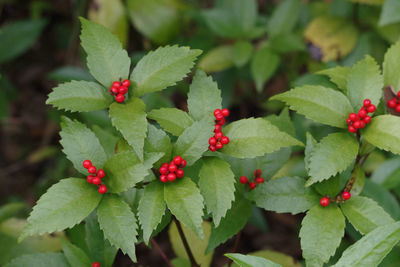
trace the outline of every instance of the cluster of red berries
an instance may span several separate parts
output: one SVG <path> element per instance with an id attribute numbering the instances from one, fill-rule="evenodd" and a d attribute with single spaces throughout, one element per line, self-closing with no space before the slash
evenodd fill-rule
<path id="1" fill-rule="evenodd" d="M 87 176 L 87 182 L 98 186 L 98 191 L 100 194 L 104 194 L 107 192 L 107 188 L 106 185 L 102 184 L 101 183 L 101 179 L 105 177 L 105 173 L 104 170 L 101 169 L 97 170 L 95 166 L 93 166 L 91 161 L 89 160 L 84 160 L 82 166 L 87 169 L 90 174 L 90 175 Z"/>
<path id="2" fill-rule="evenodd" d="M 400 114 L 400 91 L 396 94 L 398 95 L 394 97 L 387 102 L 387 106 L 390 108 L 394 108 L 396 112 L 399 112 Z"/>
<path id="3" fill-rule="evenodd" d="M 128 91 L 128 89 L 130 85 L 130 81 L 127 79 L 126 79 L 123 81 L 121 81 L 122 79 L 120 78 L 120 81 L 118 81 L 114 81 L 112 85 L 109 89 L 109 93 L 112 95 L 114 95 L 117 102 L 119 103 L 123 103 L 125 99 L 125 95 Z"/>
<path id="4" fill-rule="evenodd" d="M 214 111 L 215 121 L 215 126 L 214 133 L 215 133 L 213 137 L 209 138 L 209 150 L 213 151 L 213 152 L 219 149 L 222 149 L 224 145 L 228 144 L 229 143 L 229 139 L 228 137 L 223 135 L 222 131 L 222 127 L 225 123 L 225 117 L 229 116 L 229 110 L 225 108 L 226 109 L 219 110 L 221 109 L 217 109 Z"/>
<path id="5" fill-rule="evenodd" d="M 367 124 L 371 122 L 371 117 L 367 114 L 370 113 L 374 113 L 376 109 L 375 105 L 371 104 L 371 102 L 369 99 L 365 99 L 363 103 L 363 107 L 359 110 L 358 114 L 352 113 L 350 113 L 347 120 L 348 128 L 349 132 L 354 133 L 356 133 L 358 129 L 360 129 L 364 128 Z"/>
<path id="6" fill-rule="evenodd" d="M 100 267 L 100 263 L 98 262 L 94 262 L 92 265 L 92 267 Z"/>
<path id="7" fill-rule="evenodd" d="M 241 176 L 239 180 L 241 184 L 249 184 L 249 186 L 250 190 L 254 190 L 252 189 L 256 188 L 257 184 L 264 183 L 264 178 L 261 177 L 262 172 L 261 171 L 260 169 L 256 169 L 254 172 L 254 181 L 249 183 L 249 181 L 247 177 L 245 176 Z"/>
<path id="8" fill-rule="evenodd" d="M 329 205 L 330 201 L 328 197 L 322 197 L 320 201 L 320 205 L 323 207 L 325 207 Z M 343 200 L 347 200 L 351 198 L 351 193 L 346 191 L 342 193 L 342 198 Z"/>
<path id="9" fill-rule="evenodd" d="M 160 174 L 161 174 L 160 179 L 164 184 L 168 181 L 172 182 L 173 181 L 177 179 L 175 178 L 181 178 L 184 176 L 184 172 L 182 168 L 186 166 L 187 162 L 180 156 L 176 156 L 170 163 L 166 163 L 162 164 L 159 170 Z"/>

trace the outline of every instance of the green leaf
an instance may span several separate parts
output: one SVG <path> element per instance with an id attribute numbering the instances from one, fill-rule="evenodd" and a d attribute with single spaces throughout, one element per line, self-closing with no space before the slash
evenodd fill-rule
<path id="1" fill-rule="evenodd" d="M 172 148 L 171 141 L 167 134 L 161 129 L 159 129 L 154 126 L 150 124 L 148 124 L 148 128 L 147 137 L 145 140 L 144 146 L 144 150 L 148 152 L 163 152 L 164 156 L 155 164 L 155 168 L 159 168 L 161 164 L 161 163 L 169 161 L 171 157 L 172 152 Z"/>
<path id="2" fill-rule="evenodd" d="M 67 66 L 60 67 L 48 73 L 47 76 L 49 79 L 58 82 L 70 82 L 73 80 L 82 81 L 94 81 L 94 79 L 91 75 L 88 70 L 81 67 L 73 66 L 65 65 Z"/>
<path id="3" fill-rule="evenodd" d="M 331 256 L 333 256 L 344 235 L 345 219 L 340 210 L 337 206 L 333 205 L 327 207 L 323 207 L 317 205 L 310 210 L 309 210 L 303 220 L 299 235 L 301 239 L 301 247 L 303 252 L 303 256 L 306 260 L 307 266 L 321 266 L 328 261 Z M 353 266 L 352 264 L 347 266 Z"/>
<path id="4" fill-rule="evenodd" d="M 119 137 L 118 137 L 114 135 L 114 131 L 109 131 L 109 129 L 106 129 L 97 125 L 92 125 L 92 129 L 96 136 L 99 140 L 100 143 L 104 149 L 107 155 L 107 157 L 110 157 L 114 154 Z"/>
<path id="5" fill-rule="evenodd" d="M 90 260 L 83 250 L 67 241 L 67 240 L 63 239 L 62 242 L 62 249 L 65 256 L 71 266 L 78 267 L 86 267 L 91 265 L 91 261 Z"/>
<path id="6" fill-rule="evenodd" d="M 115 102 L 110 107 L 109 113 L 113 126 L 119 130 L 122 134 L 125 139 L 128 143 L 134 150 L 138 156 L 142 161 L 143 155 L 144 140 L 146 136 L 147 130 L 147 123 L 145 109 L 145 105 L 141 99 L 137 98 L 131 98 L 126 104 L 122 104 Z"/>
<path id="7" fill-rule="evenodd" d="M 319 182 L 327 179 L 345 170 L 355 159 L 357 155 L 359 147 L 357 140 L 354 137 L 347 133 L 332 133 L 322 139 L 321 142 L 316 145 L 311 155 L 309 165 L 309 173 L 310 177 L 305 186 L 309 186 L 316 182 Z"/>
<path id="8" fill-rule="evenodd" d="M 342 66 L 338 66 L 331 68 L 317 72 L 317 74 L 322 74 L 328 76 L 331 82 L 335 83 L 338 87 L 342 91 L 345 93 L 347 92 L 347 80 L 351 69 L 350 67 Z"/>
<path id="9" fill-rule="evenodd" d="M 399 157 L 395 157 L 387 160 L 381 164 L 379 166 L 372 174 L 370 178 L 373 182 L 380 184 L 384 187 L 388 189 L 392 189 L 397 187 L 400 185 L 400 181 L 398 178 L 400 174 L 400 159 Z"/>
<path id="10" fill-rule="evenodd" d="M 45 253 L 39 253 L 33 254 L 23 255 L 14 259 L 9 263 L 4 266 L 5 267 L 23 267 L 21 266 L 38 267 L 48 266 L 55 267 L 68 267 L 70 266 L 62 253 L 47 252 Z"/>
<path id="11" fill-rule="evenodd" d="M 353 196 L 351 199 L 341 204 L 341 208 L 343 213 L 347 218 L 352 225 L 362 234 L 366 234 L 377 228 L 377 227 L 395 222 L 388 213 L 387 213 L 373 200 L 369 198 L 365 197 L 357 196 Z"/>
<path id="12" fill-rule="evenodd" d="M 293 28 L 294 28 L 299 17 L 300 5 L 300 0 L 284 0 L 277 6 L 268 22 L 267 27 L 269 35 L 273 37 L 279 34 L 291 32 Z"/>
<path id="13" fill-rule="evenodd" d="M 52 186 L 38 201 L 34 207 L 28 219 L 28 224 L 19 238 L 19 241 L 23 240 L 25 237 L 36 234 L 50 233 L 63 230 L 72 227 L 83 220 L 86 217 L 96 208 L 102 197 L 102 195 L 98 193 L 96 188 L 86 182 L 86 180 L 77 178 L 69 178 L 67 179 L 63 179 L 58 183 Z"/>
<path id="14" fill-rule="evenodd" d="M 365 177 L 365 173 L 363 168 L 358 164 L 354 167 L 354 170 L 351 176 L 351 179 L 355 180 L 355 181 L 350 192 L 352 196 L 356 196 L 360 194 L 363 191 L 366 178 Z"/>
<path id="15" fill-rule="evenodd" d="M 159 91 L 174 85 L 183 78 L 184 78 L 193 66 L 196 59 L 202 52 L 201 50 L 192 50 L 188 47 L 168 46 L 160 47 L 156 50 L 150 52 L 140 60 L 132 72 L 131 79 L 134 85 L 134 92 L 136 96 L 141 96 L 147 93 Z"/>
<path id="16" fill-rule="evenodd" d="M 136 219 L 134 214 L 127 203 L 123 201 L 121 197 L 111 194 L 106 194 L 99 206 L 97 211 L 99 224 L 104 233 L 104 235 L 110 242 L 114 246 L 121 249 L 124 254 L 128 254 L 132 261 L 136 262 L 135 247 L 135 243 L 137 240 L 137 228 Z"/>
<path id="17" fill-rule="evenodd" d="M 62 131 L 60 133 L 61 138 L 60 142 L 63 147 L 63 151 L 66 155 L 68 159 L 72 162 L 76 170 L 77 170 L 86 176 L 88 174 L 87 170 L 81 165 L 84 160 L 90 160 L 98 169 L 103 167 L 104 164 L 107 159 L 107 156 L 104 150 L 95 134 L 83 124 L 77 121 L 73 121 L 66 117 L 62 117 L 61 126 Z"/>
<path id="18" fill-rule="evenodd" d="M 209 51 L 203 56 L 201 58 L 197 66 L 200 69 L 208 73 L 217 72 L 225 70 L 230 68 L 234 65 L 233 62 L 233 56 L 234 50 L 232 45 L 223 45 L 214 48 Z"/>
<path id="19" fill-rule="evenodd" d="M 27 206 L 26 205 L 26 204 L 22 202 L 16 202 L 14 203 L 9 203 L 4 205 L 0 207 L 0 223 L 14 216 L 20 211 Z"/>
<path id="20" fill-rule="evenodd" d="M 237 253 L 229 253 L 225 254 L 225 256 L 231 259 L 241 267 L 279 267 L 282 266 L 264 258 L 249 255 L 245 255 Z"/>
<path id="21" fill-rule="evenodd" d="M 289 33 L 284 33 L 272 37 L 268 42 L 269 47 L 274 51 L 281 54 L 285 54 L 291 52 L 301 51 L 305 51 L 306 47 L 303 38 L 299 34 Z"/>
<path id="22" fill-rule="evenodd" d="M 378 24 L 380 27 L 385 26 L 391 24 L 400 22 L 400 2 L 396 0 L 386 0 L 383 5 L 381 14 L 380 15 L 379 24 Z"/>
<path id="23" fill-rule="evenodd" d="M 347 82 L 347 94 L 355 110 L 359 110 L 363 105 L 364 99 L 370 99 L 374 105 L 378 106 L 380 99 L 382 95 L 383 83 L 383 78 L 379 66 L 373 58 L 367 55 L 365 58 L 354 65 L 350 71 L 348 75 Z"/>
<path id="24" fill-rule="evenodd" d="M 366 235 L 354 244 L 346 249 L 343 253 L 342 256 L 336 264 L 331 267 L 346 267 L 350 266 L 354 267 L 373 266 L 378 266 L 383 259 L 400 240 L 400 221 L 395 223 L 386 225 L 377 228 Z"/>
<path id="25" fill-rule="evenodd" d="M 285 102 L 292 109 L 312 120 L 325 124 L 341 128 L 347 128 L 346 120 L 349 113 L 353 112 L 353 109 L 348 99 L 342 93 L 332 89 L 319 86 L 307 86 L 297 87 L 286 92 L 272 97 L 271 100 L 279 100 Z"/>
<path id="26" fill-rule="evenodd" d="M 181 222 L 203 240 L 204 236 L 202 228 L 203 204 L 203 198 L 199 190 L 194 182 L 188 177 L 185 177 L 164 186 L 164 198 L 171 213 Z"/>
<path id="27" fill-rule="evenodd" d="M 179 155 L 187 161 L 187 165 L 190 166 L 194 164 L 202 155 L 208 148 L 208 140 L 213 134 L 213 124 L 206 117 L 200 121 L 194 122 L 190 127 L 186 128 L 184 132 L 180 135 L 174 146 L 173 155 Z"/>
<path id="28" fill-rule="evenodd" d="M 80 19 L 82 26 L 82 30 L 80 38 L 81 40 L 81 44 L 87 54 L 87 65 L 93 77 L 107 88 L 111 86 L 114 81 L 118 81 L 120 78 L 127 79 L 129 75 L 130 63 L 130 59 L 126 51 L 122 49 L 122 44 L 116 36 L 112 34 L 110 30 L 99 24 L 92 22 L 81 17 Z"/>
<path id="29" fill-rule="evenodd" d="M 107 175 L 105 182 L 109 188 L 109 192 L 118 193 L 123 192 L 134 186 L 138 183 L 142 181 L 148 174 L 148 168 L 144 164 L 140 162 L 135 153 L 131 151 L 125 151 L 117 154 L 112 157 L 105 163 L 104 168 Z"/>
<path id="30" fill-rule="evenodd" d="M 145 187 L 143 195 L 139 203 L 138 211 L 138 215 L 141 226 L 143 230 L 143 240 L 147 245 L 153 231 L 160 223 L 165 212 L 166 204 L 164 200 L 164 187 L 160 181 L 156 180 L 157 181 L 152 182 Z"/>
<path id="31" fill-rule="evenodd" d="M 236 67 L 242 67 L 248 62 L 251 57 L 253 53 L 253 46 L 250 42 L 246 41 L 237 41 L 234 45 L 233 50 L 234 48 L 233 55 L 233 61 Z"/>
<path id="32" fill-rule="evenodd" d="M 400 73 L 399 75 L 400 67 L 400 63 L 398 59 L 400 56 L 400 41 L 390 47 L 387 51 L 384 57 L 383 68 L 384 84 L 385 86 L 392 85 L 397 93 L 400 89 Z"/>
<path id="33" fill-rule="evenodd" d="M 111 96 L 106 93 L 104 87 L 95 82 L 79 81 L 71 81 L 73 82 L 64 83 L 53 89 L 48 98 L 45 104 L 50 104 L 59 109 L 64 109 L 68 111 L 73 111 L 84 112 L 98 110 L 107 108 L 111 104 L 113 100 Z"/>
<path id="34" fill-rule="evenodd" d="M 250 201 L 241 196 L 236 195 L 235 202 L 232 203 L 232 209 L 228 210 L 226 216 L 222 218 L 218 227 L 212 227 L 211 233 L 208 245 L 206 251 L 207 253 L 213 250 L 222 243 L 223 243 L 236 234 L 245 226 L 252 213 L 252 205 Z"/>
<path id="35" fill-rule="evenodd" d="M 304 152 L 305 155 L 304 160 L 305 164 L 305 168 L 308 172 L 309 168 L 309 165 L 312 153 L 314 149 L 317 144 L 317 142 L 309 132 L 307 132 L 306 135 L 306 146 Z"/>
<path id="36" fill-rule="evenodd" d="M 178 136 L 182 134 L 186 128 L 190 127 L 193 123 L 193 119 L 186 112 L 176 108 L 160 108 L 162 109 L 153 110 L 148 113 L 148 118 L 157 121 L 157 123 L 167 131 L 176 136 Z"/>
<path id="37" fill-rule="evenodd" d="M 250 118 L 237 121 L 230 124 L 224 129 L 225 135 L 229 137 L 230 143 L 223 148 L 221 152 L 234 157 L 243 158 L 252 158 L 276 151 L 283 147 L 293 146 L 296 145 L 303 146 L 303 144 L 286 133 L 279 131 L 277 127 L 273 125 L 268 121 L 261 118 Z"/>
<path id="38" fill-rule="evenodd" d="M 22 54 L 31 47 L 39 36 L 43 29 L 46 24 L 45 20 L 20 20 L 6 25 L 0 28 L 0 63 L 12 60 Z"/>
<path id="39" fill-rule="evenodd" d="M 255 201 L 256 205 L 266 210 L 273 211 L 280 213 L 285 213 L 289 212 L 295 214 L 309 210 L 319 202 L 319 197 L 312 188 L 305 188 L 305 183 L 304 179 L 296 177 L 283 177 L 274 179 L 259 185 L 253 190 L 252 190 L 248 196 L 251 200 Z"/>
<path id="40" fill-rule="evenodd" d="M 264 258 L 280 264 L 285 267 L 302 267 L 301 263 L 294 259 L 293 257 L 283 253 L 271 250 L 261 250 L 259 251 L 253 252 L 248 255 L 250 255 Z"/>
<path id="41" fill-rule="evenodd" d="M 231 204 L 234 199 L 235 185 L 235 181 L 234 176 L 228 163 L 223 160 L 216 158 L 206 158 L 200 170 L 199 177 L 200 177 L 199 184 L 201 194 L 203 195 L 208 212 L 212 214 L 214 226 L 218 226 L 222 217 L 225 217 L 227 210 L 231 209 Z"/>
<path id="42" fill-rule="evenodd" d="M 368 126 L 362 131 L 362 135 L 366 141 L 379 148 L 396 154 L 400 154 L 400 118 L 396 116 L 388 115 L 382 115 L 373 118 Z"/>
<path id="43" fill-rule="evenodd" d="M 214 82 L 211 76 L 207 76 L 202 70 L 198 70 L 195 75 L 191 83 L 187 101 L 189 113 L 195 120 L 200 120 L 206 117 L 212 120 L 213 116 L 214 109 L 221 109 L 221 101 L 222 103 L 221 93 L 216 82 Z"/>
<path id="44" fill-rule="evenodd" d="M 280 59 L 278 55 L 274 52 L 267 46 L 265 46 L 255 52 L 251 62 L 251 70 L 252 76 L 255 82 L 257 91 L 262 92 L 264 85 L 272 76 L 279 65 Z"/>

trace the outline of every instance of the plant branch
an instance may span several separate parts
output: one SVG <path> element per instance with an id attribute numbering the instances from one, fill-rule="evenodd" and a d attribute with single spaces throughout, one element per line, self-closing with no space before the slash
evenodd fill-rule
<path id="1" fill-rule="evenodd" d="M 158 251 L 165 262 L 169 267 L 174 267 L 164 252 L 155 240 L 153 237 L 151 240 L 150 240 L 153 247 Z"/>
<path id="2" fill-rule="evenodd" d="M 236 236 L 234 246 L 232 252 L 233 253 L 237 252 L 237 251 L 239 244 L 242 231 L 239 231 Z M 232 267 L 231 266 L 233 262 L 233 260 L 229 260 L 231 261 L 229 262 L 228 267 Z"/>
<path id="3" fill-rule="evenodd" d="M 182 227 L 179 221 L 177 220 L 175 216 L 173 216 L 173 219 L 176 225 L 180 236 L 187 254 L 191 263 L 191 266 L 194 267 L 200 267 L 199 263 L 198 265 L 197 263 L 190 248 L 186 238 L 183 231 Z"/>

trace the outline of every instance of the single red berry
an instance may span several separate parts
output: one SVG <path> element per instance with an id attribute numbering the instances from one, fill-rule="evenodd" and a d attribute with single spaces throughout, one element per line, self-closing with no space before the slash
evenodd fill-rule
<path id="1" fill-rule="evenodd" d="M 398 105 L 397 104 L 395 108 L 396 112 L 400 112 L 400 104 L 399 104 Z"/>
<path id="2" fill-rule="evenodd" d="M 221 143 L 224 145 L 229 144 L 229 140 L 230 141 L 228 137 L 225 136 L 221 138 Z"/>
<path id="3" fill-rule="evenodd" d="M 360 129 L 365 128 L 366 125 L 364 121 L 362 120 L 360 120 L 360 128 L 359 126 Z"/>
<path id="4" fill-rule="evenodd" d="M 394 98 L 390 100 L 389 100 L 387 105 L 388 105 L 389 108 L 395 108 L 397 104 L 396 101 L 396 99 Z"/>
<path id="5" fill-rule="evenodd" d="M 254 176 L 256 177 L 260 177 L 262 173 L 260 169 L 256 169 L 254 172 Z"/>
<path id="6" fill-rule="evenodd" d="M 94 178 L 93 176 L 92 183 L 95 185 L 99 185 L 101 183 L 101 179 L 99 177 L 95 176 Z"/>
<path id="7" fill-rule="evenodd" d="M 371 117 L 367 115 L 368 116 L 364 117 L 363 122 L 364 120 L 365 125 L 366 124 L 370 123 L 371 119 Z"/>
<path id="8" fill-rule="evenodd" d="M 229 116 L 229 110 L 225 108 L 221 110 L 221 114 L 225 117 Z"/>
<path id="9" fill-rule="evenodd" d="M 354 122 L 352 126 L 357 129 L 361 128 L 360 127 L 360 121 L 358 120 Z"/>
<path id="10" fill-rule="evenodd" d="M 219 109 L 215 109 L 214 112 L 214 116 L 218 116 L 216 115 L 221 114 L 221 110 Z"/>
<path id="11" fill-rule="evenodd" d="M 250 190 L 254 190 L 252 189 L 256 188 L 257 184 L 254 182 L 252 182 L 249 184 Z"/>
<path id="12" fill-rule="evenodd" d="M 165 183 L 169 180 L 167 180 L 167 175 L 162 175 L 161 174 L 160 179 L 163 183 Z"/>
<path id="13" fill-rule="evenodd" d="M 112 87 L 119 88 L 121 86 L 120 82 L 116 81 L 115 80 L 112 84 Z"/>
<path id="14" fill-rule="evenodd" d="M 163 168 L 167 168 L 168 170 L 169 164 L 168 163 L 164 163 L 160 166 Z"/>
<path id="15" fill-rule="evenodd" d="M 243 184 L 247 184 L 248 182 L 248 178 L 245 176 L 241 176 L 239 180 L 239 182 Z"/>
<path id="16" fill-rule="evenodd" d="M 353 121 L 357 120 L 358 116 L 354 113 L 350 113 L 348 118 Z"/>
<path id="17" fill-rule="evenodd" d="M 87 160 L 83 161 L 83 167 L 87 169 L 91 166 L 92 166 L 92 164 L 90 160 Z"/>
<path id="18" fill-rule="evenodd" d="M 346 122 L 349 126 L 350 125 L 352 124 L 352 120 L 348 119 L 347 118 Z"/>
<path id="19" fill-rule="evenodd" d="M 216 120 L 220 120 L 224 119 L 224 116 L 220 113 L 219 113 L 215 116 Z"/>
<path id="20" fill-rule="evenodd" d="M 219 139 L 223 137 L 223 133 L 221 132 L 217 132 L 216 134 L 215 132 L 214 138 L 218 140 Z"/>
<path id="21" fill-rule="evenodd" d="M 169 173 L 167 176 L 168 181 L 172 182 L 173 181 L 176 179 L 176 174 L 174 173 Z"/>
<path id="22" fill-rule="evenodd" d="M 357 129 L 353 126 L 349 126 L 348 128 L 349 132 L 354 133 L 358 132 L 357 131 Z"/>
<path id="23" fill-rule="evenodd" d="M 222 149 L 223 148 L 223 144 L 219 142 L 215 145 L 216 149 Z"/>
<path id="24" fill-rule="evenodd" d="M 124 95 L 128 92 L 128 88 L 124 86 L 123 86 L 119 88 L 119 94 L 123 94 Z"/>
<path id="25" fill-rule="evenodd" d="M 351 198 L 351 193 L 346 191 L 342 193 L 342 198 L 345 200 L 347 200 Z"/>
<path id="26" fill-rule="evenodd" d="M 371 105 L 371 100 L 369 99 L 365 99 L 363 102 L 364 107 L 367 107 Z"/>
<path id="27" fill-rule="evenodd" d="M 367 114 L 367 111 L 363 108 L 359 110 L 361 111 L 358 112 L 358 114 L 360 118 L 364 118 Z"/>
<path id="28" fill-rule="evenodd" d="M 375 112 L 376 108 L 374 104 L 373 106 L 372 103 L 367 109 L 368 112 L 371 113 Z"/>
<path id="29" fill-rule="evenodd" d="M 116 101 L 119 103 L 123 103 L 125 99 L 125 96 L 122 94 L 118 94 L 116 97 Z"/>
<path id="30" fill-rule="evenodd" d="M 117 95 L 119 92 L 119 88 L 115 87 L 112 87 L 111 90 L 114 95 Z"/>
<path id="31" fill-rule="evenodd" d="M 92 265 L 92 267 L 100 267 L 100 263 L 98 262 L 94 262 Z"/>
<path id="32" fill-rule="evenodd" d="M 215 152 L 216 150 L 216 146 L 214 145 L 210 145 L 209 148 L 210 151 Z"/>
<path id="33" fill-rule="evenodd" d="M 169 172 L 173 173 L 177 170 L 177 166 L 174 164 L 170 164 L 168 169 L 169 171 Z"/>
<path id="34" fill-rule="evenodd" d="M 400 97 L 400 90 L 398 93 L 397 91 L 397 96 Z"/>
<path id="35" fill-rule="evenodd" d="M 129 87 L 130 85 L 130 81 L 127 79 L 126 79 L 122 82 L 122 86 Z"/>
<path id="36" fill-rule="evenodd" d="M 88 168 L 88 172 L 91 174 L 95 174 L 97 169 L 96 168 L 95 166 L 91 166 Z"/>
<path id="37" fill-rule="evenodd" d="M 221 125 L 217 125 L 219 124 L 215 125 L 214 133 L 215 132 L 216 133 L 217 132 L 221 132 L 222 128 Z"/>
<path id="38" fill-rule="evenodd" d="M 323 197 L 322 199 L 321 197 L 320 204 L 323 208 L 324 207 L 328 206 L 330 201 L 329 200 L 327 197 Z"/>
<path id="39" fill-rule="evenodd" d="M 106 185 L 103 184 L 99 186 L 98 191 L 100 194 L 105 194 L 107 192 L 107 188 Z M 99 264 L 98 266 L 100 266 Z"/>
<path id="40" fill-rule="evenodd" d="M 209 144 L 211 145 L 215 145 L 217 143 L 217 139 L 215 137 L 211 137 L 210 139 L 209 137 Z"/>
<path id="41" fill-rule="evenodd" d="M 159 169 L 160 174 L 167 174 L 168 172 L 168 168 L 162 167 Z"/>
<path id="42" fill-rule="evenodd" d="M 112 88 L 110 88 L 109 91 L 110 95 L 113 95 Z"/>
<path id="43" fill-rule="evenodd" d="M 105 177 L 105 173 L 104 170 L 100 169 L 97 171 L 97 177 L 101 178 Z"/>
<path id="44" fill-rule="evenodd" d="M 257 177 L 255 180 L 256 183 L 264 183 L 264 178 L 260 177 Z"/>
<path id="45" fill-rule="evenodd" d="M 182 162 L 180 166 L 181 168 L 185 167 L 187 163 L 186 160 L 182 159 Z"/>
<path id="46" fill-rule="evenodd" d="M 225 119 L 224 118 L 220 120 L 217 120 L 217 124 L 221 126 L 223 126 L 225 123 Z"/>
<path id="47" fill-rule="evenodd" d="M 89 175 L 88 177 L 87 175 L 87 181 L 90 185 L 91 184 L 94 177 L 93 175 Z"/>
<path id="48" fill-rule="evenodd" d="M 177 178 L 182 178 L 184 175 L 184 171 L 182 169 L 178 169 L 177 168 L 176 173 Z"/>

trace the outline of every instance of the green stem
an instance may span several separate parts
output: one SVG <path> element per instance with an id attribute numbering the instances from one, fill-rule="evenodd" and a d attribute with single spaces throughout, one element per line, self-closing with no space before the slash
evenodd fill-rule
<path id="1" fill-rule="evenodd" d="M 191 267 L 200 267 L 199 263 L 198 265 L 197 263 L 190 248 L 186 238 L 183 231 L 182 227 L 179 221 L 173 215 L 173 219 L 177 227 L 179 235 L 180 235 L 182 241 L 187 254 L 191 263 Z"/>

